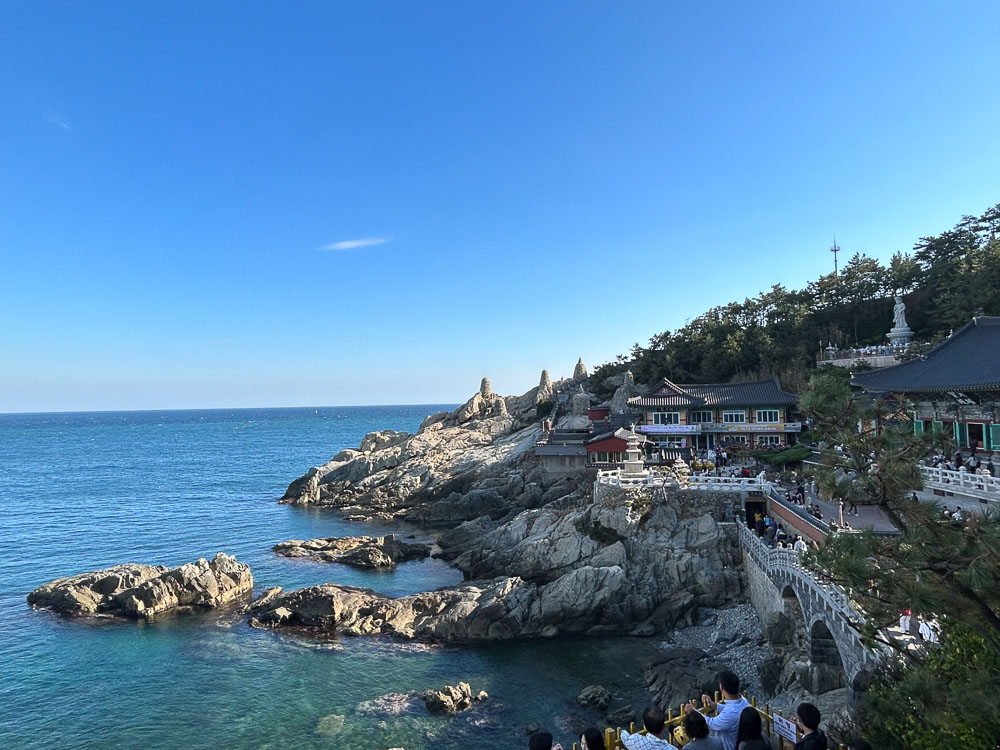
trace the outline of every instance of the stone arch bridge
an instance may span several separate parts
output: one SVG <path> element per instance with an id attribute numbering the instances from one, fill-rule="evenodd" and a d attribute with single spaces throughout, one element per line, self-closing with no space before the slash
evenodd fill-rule
<path id="1" fill-rule="evenodd" d="M 752 601 L 762 619 L 777 611 L 798 620 L 800 615 L 805 628 L 810 665 L 808 689 L 815 694 L 843 686 L 849 687 L 852 694 L 860 691 L 882 659 L 880 652 L 870 650 L 861 643 L 856 626 L 863 622 L 863 617 L 839 586 L 822 582 L 800 564 L 798 553 L 790 549 L 772 549 L 763 542 L 743 522 L 737 524 Z"/>

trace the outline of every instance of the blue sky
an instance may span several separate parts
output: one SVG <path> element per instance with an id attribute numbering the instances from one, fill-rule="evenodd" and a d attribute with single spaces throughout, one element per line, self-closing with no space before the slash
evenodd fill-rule
<path id="1" fill-rule="evenodd" d="M 487 374 L 498 392 L 519 393 L 536 383 L 540 369 L 568 376 L 578 356 L 594 365 L 711 307 L 781 283 L 797 287 L 831 268 L 830 243 L 883 258 L 1000 201 L 1000 107 L 995 92 L 997 3 L 852 3 L 366 2 L 350 3 L 5 3 L 0 17 L 0 411 L 449 402 L 464 400 Z"/>

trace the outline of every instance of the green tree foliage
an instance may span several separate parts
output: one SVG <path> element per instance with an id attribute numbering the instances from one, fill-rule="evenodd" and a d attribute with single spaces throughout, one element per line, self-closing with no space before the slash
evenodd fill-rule
<path id="1" fill-rule="evenodd" d="M 882 536 L 871 533 L 833 534 L 803 561 L 843 587 L 867 618 L 859 633 L 866 644 L 888 646 L 899 655 L 871 689 L 873 711 L 864 720 L 881 748 L 940 748 L 942 738 L 952 738 L 958 747 L 994 747 L 1000 722 L 1000 707 L 993 696 L 1000 685 L 1000 513 L 991 509 L 956 522 L 946 518 L 939 505 L 917 501 L 913 492 L 922 486 L 917 460 L 932 447 L 923 436 L 914 435 L 909 418 L 895 406 L 852 393 L 844 373 L 825 369 L 814 374 L 799 406 L 813 422 L 814 433 L 824 444 L 817 480 L 824 496 L 877 505 L 900 531 L 899 536 Z M 887 634 L 886 627 L 896 624 L 902 611 L 910 609 L 914 618 L 942 622 L 944 638 L 942 648 L 908 649 L 904 640 Z M 970 711 L 967 704 L 974 695 L 977 708 Z"/>
<path id="2" fill-rule="evenodd" d="M 907 320 L 919 339 L 929 340 L 941 337 L 964 324 L 976 313 L 1000 314 L 1000 204 L 978 217 L 966 217 L 952 230 L 918 241 L 912 254 L 895 253 L 887 265 L 860 253 L 849 259 L 839 274 L 821 276 L 801 290 L 790 290 L 778 284 L 757 296 L 711 309 L 675 331 L 657 334 L 645 346 L 635 345 L 630 353 L 595 369 L 598 390 L 605 377 L 631 369 L 638 383 L 654 383 L 665 377 L 676 382 L 727 382 L 777 376 L 786 388 L 799 391 L 805 385 L 803 373 L 814 367 L 817 354 L 830 343 L 842 347 L 882 344 L 892 320 L 893 294 L 902 294 L 907 304 Z"/>
<path id="3" fill-rule="evenodd" d="M 783 449 L 774 449 L 755 452 L 753 456 L 763 463 L 769 464 L 776 467 L 797 464 L 810 457 L 813 452 L 811 447 L 804 443 L 802 443 L 791 447 Z"/>
<path id="4" fill-rule="evenodd" d="M 951 618 L 941 619 L 941 641 L 939 647 L 929 649 L 921 661 L 897 665 L 878 675 L 869 688 L 867 695 L 869 709 L 865 714 L 866 732 L 873 746 L 888 750 L 939 750 L 943 748 L 962 748 L 966 750 L 994 750 L 1000 737 L 1000 713 L 997 709 L 995 696 L 1000 686 L 1000 658 L 979 634 Z"/>

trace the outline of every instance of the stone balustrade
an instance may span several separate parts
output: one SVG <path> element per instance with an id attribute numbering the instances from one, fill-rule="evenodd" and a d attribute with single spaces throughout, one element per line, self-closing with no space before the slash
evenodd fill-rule
<path id="1" fill-rule="evenodd" d="M 1000 502 L 1000 478 L 975 473 L 971 471 L 958 471 L 926 466 L 921 466 L 925 488 L 950 492 L 993 502 Z"/>
<path id="2" fill-rule="evenodd" d="M 759 566 L 773 578 L 779 573 L 796 579 L 816 594 L 830 609 L 849 622 L 860 623 L 864 620 L 863 616 L 854 606 L 842 587 L 823 581 L 801 564 L 800 553 L 788 548 L 779 549 L 771 548 L 743 523 L 738 523 L 739 538 L 743 547 Z"/>
<path id="3" fill-rule="evenodd" d="M 703 476 L 693 475 L 686 478 L 684 489 L 725 492 L 754 490 L 769 491 L 770 483 L 756 478 Z M 647 470 L 640 474 L 632 475 L 617 469 L 597 471 L 596 484 L 604 486 L 658 488 L 677 481 L 672 475 Z"/>

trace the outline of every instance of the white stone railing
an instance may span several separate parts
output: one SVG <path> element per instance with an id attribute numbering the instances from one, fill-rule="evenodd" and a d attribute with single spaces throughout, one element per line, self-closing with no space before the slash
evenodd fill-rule
<path id="1" fill-rule="evenodd" d="M 964 495 L 995 502 L 1000 502 L 1000 478 L 978 474 L 971 471 L 958 471 L 932 467 L 922 466 L 921 471 L 925 483 L 925 487 Z"/>
<path id="2" fill-rule="evenodd" d="M 850 622 L 861 623 L 864 619 L 862 615 L 852 604 L 849 597 L 842 587 L 823 581 L 801 564 L 800 553 L 792 549 L 772 549 L 742 522 L 737 522 L 740 543 L 755 562 L 770 576 L 779 570 L 797 579 L 826 603 L 837 614 Z"/>
<path id="3" fill-rule="evenodd" d="M 600 485 L 622 487 L 645 487 L 654 488 L 661 487 L 668 481 L 673 481 L 672 477 L 652 472 L 645 472 L 640 475 L 629 475 L 618 469 L 598 470 L 596 482 Z"/>
<path id="4" fill-rule="evenodd" d="M 617 469 L 598 470 L 596 480 L 599 485 L 625 487 L 644 487 L 657 488 L 676 481 L 672 475 L 648 471 L 640 475 L 630 475 Z M 761 481 L 757 478 L 702 476 L 689 476 L 685 489 L 708 491 L 728 491 L 755 490 L 768 491 L 770 483 Z"/>
<path id="5" fill-rule="evenodd" d="M 704 476 L 690 476 L 689 481 L 689 488 L 712 491 L 747 490 L 764 490 L 764 484 L 758 478 Z"/>

